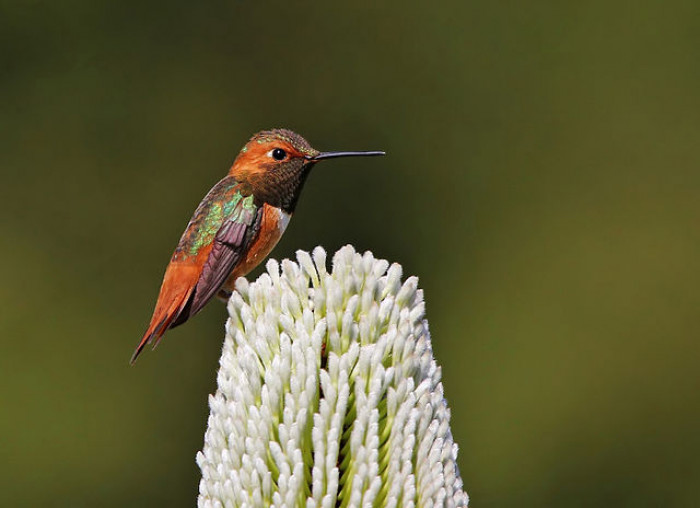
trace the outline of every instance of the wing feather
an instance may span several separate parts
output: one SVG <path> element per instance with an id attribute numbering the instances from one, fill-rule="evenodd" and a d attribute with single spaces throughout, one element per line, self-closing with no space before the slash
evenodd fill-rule
<path id="1" fill-rule="evenodd" d="M 259 232 L 262 216 L 262 207 L 250 207 L 241 199 L 241 205 L 223 225 L 215 237 L 211 251 L 205 263 L 201 274 L 196 286 L 188 312 L 188 317 L 193 315 L 200 311 L 204 306 L 220 289 L 237 264 L 243 259 L 249 247 Z"/>
<path id="2" fill-rule="evenodd" d="M 245 258 L 246 251 L 259 233 L 262 216 L 262 208 L 255 205 L 253 195 L 243 195 L 239 184 L 229 175 L 216 184 L 199 205 L 181 238 L 167 269 L 151 321 L 132 358 L 132 364 L 147 343 L 157 344 L 167 330 L 183 323 L 199 311 L 219 290 L 238 263 Z"/>

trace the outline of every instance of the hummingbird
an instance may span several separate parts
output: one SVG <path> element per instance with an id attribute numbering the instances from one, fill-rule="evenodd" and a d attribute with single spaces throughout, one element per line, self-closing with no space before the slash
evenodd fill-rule
<path id="1" fill-rule="evenodd" d="M 240 151 L 227 175 L 215 184 L 199 204 L 180 239 L 167 267 L 150 323 L 131 359 L 132 365 L 146 344 L 153 343 L 154 349 L 167 330 L 182 324 L 202 309 L 215 295 L 225 300 L 230 296 L 236 279 L 249 273 L 268 256 L 286 229 L 293 214 L 302 188 L 311 170 L 318 162 L 339 157 L 386 155 L 384 151 L 339 151 L 321 152 L 315 149 L 301 136 L 287 129 L 275 129 L 257 132 Z"/>

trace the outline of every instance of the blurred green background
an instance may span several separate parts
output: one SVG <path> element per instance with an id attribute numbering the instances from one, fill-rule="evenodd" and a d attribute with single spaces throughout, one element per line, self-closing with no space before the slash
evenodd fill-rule
<path id="1" fill-rule="evenodd" d="M 407 2 L 355 3 L 214 1 L 209 3 L 79 0 L 61 2 L 4 0 L 0 4 L 0 204 L 2 211 L 0 309 L 0 373 L 0 506 L 194 506 L 199 479 L 194 455 L 202 443 L 223 333 L 225 307 L 214 303 L 185 326 L 171 332 L 156 353 L 146 352 L 132 369 L 127 362 L 149 319 L 166 263 L 193 210 L 253 132 L 270 127 L 292 127 L 319 149 L 385 149 L 386 159 L 336 161 L 315 170 L 305 188 L 295 219 L 273 255 L 279 259 L 322 244 L 330 253 L 347 243 L 404 265 L 405 273 L 418 275 L 425 290 L 434 346 L 451 408 L 462 476 L 474 507 L 695 506 L 700 475 L 700 381 L 698 340 L 700 220 L 700 20 L 697 2 Z"/>

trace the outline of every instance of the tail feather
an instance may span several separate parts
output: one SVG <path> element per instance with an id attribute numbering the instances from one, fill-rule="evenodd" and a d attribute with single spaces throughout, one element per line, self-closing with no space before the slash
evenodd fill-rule
<path id="1" fill-rule="evenodd" d="M 148 327 L 132 356 L 130 362 L 132 366 L 141 352 L 147 344 L 153 343 L 153 347 L 156 347 L 168 329 L 185 321 L 188 316 L 182 314 L 189 304 L 199 275 L 198 270 L 192 266 L 171 266 L 167 269 L 154 312 Z"/>

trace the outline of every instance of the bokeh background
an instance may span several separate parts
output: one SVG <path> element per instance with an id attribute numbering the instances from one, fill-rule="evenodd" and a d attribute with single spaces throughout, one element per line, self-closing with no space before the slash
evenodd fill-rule
<path id="1" fill-rule="evenodd" d="M 385 149 L 385 159 L 336 161 L 317 168 L 308 182 L 291 226 L 273 255 L 279 259 L 321 244 L 330 252 L 348 243 L 404 265 L 405 273 L 418 275 L 425 291 L 436 357 L 441 364 L 465 484 L 475 507 L 696 506 L 700 478 L 699 253 L 700 20 L 697 2 L 494 2 L 486 0 L 431 2 L 134 1 L 76 0 L 62 1 L 0 1 L 0 206 L 2 221 L 0 277 L 0 506 L 194 506 L 198 481 L 195 453 L 201 447 L 223 334 L 224 306 L 215 304 L 169 335 L 156 353 L 146 352 L 132 369 L 127 362 L 149 319 L 167 261 L 194 208 L 254 131 L 280 126 L 296 129 L 320 149 Z"/>

